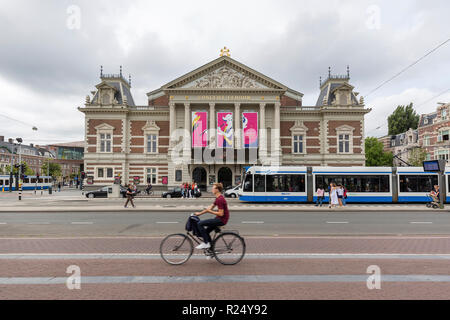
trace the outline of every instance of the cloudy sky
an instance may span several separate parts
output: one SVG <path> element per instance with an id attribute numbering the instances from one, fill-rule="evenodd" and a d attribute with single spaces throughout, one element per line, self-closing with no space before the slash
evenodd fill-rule
<path id="1" fill-rule="evenodd" d="M 213 0 L 177 1 L 44 1 L 0 0 L 0 134 L 6 138 L 24 137 L 25 143 L 46 143 L 84 140 L 84 116 L 76 108 L 84 104 L 85 97 L 99 82 L 99 69 L 102 64 L 105 73 L 118 73 L 121 64 L 125 75 L 132 74 L 132 92 L 137 105 L 147 105 L 146 93 L 218 57 L 220 48 L 226 46 L 231 49 L 231 57 L 252 68 L 304 94 L 303 105 L 315 105 L 319 92 L 319 76 L 326 77 L 330 65 L 334 74 L 346 74 L 346 66 L 350 65 L 352 86 L 364 96 L 409 65 L 450 38 L 449 0 L 409 1 L 357 1 L 239 0 L 217 1 Z M 433 112 L 437 102 L 450 102 L 450 42 L 447 43 L 365 99 L 367 107 L 374 109 L 366 117 L 366 136 L 380 136 L 387 133 L 386 117 L 398 105 L 413 102 L 419 114 Z"/>

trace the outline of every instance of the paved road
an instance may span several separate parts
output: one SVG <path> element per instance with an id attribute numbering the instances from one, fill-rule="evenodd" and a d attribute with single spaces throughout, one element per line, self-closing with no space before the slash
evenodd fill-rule
<path id="1" fill-rule="evenodd" d="M 244 235 L 384 235 L 445 235 L 450 234 L 450 215 L 431 211 L 417 212 L 347 212 L 343 211 L 325 212 L 252 212 L 234 211 L 226 228 L 237 230 Z M 31 212 L 27 213 L 13 212 L 0 212 L 0 237 L 31 236 L 117 236 L 161 236 L 170 233 L 183 231 L 188 212 L 135 212 L 131 210 L 127 212 L 50 212 Z"/>
<path id="2" fill-rule="evenodd" d="M 199 253 L 183 266 L 169 266 L 160 259 L 157 252 L 161 238 L 130 238 L 44 239 L 3 239 L 0 243 L 0 299 L 220 299 L 315 299 L 450 299 L 450 283 L 449 268 L 450 254 L 450 237 L 250 237 L 246 239 L 248 252 L 244 260 L 236 266 L 223 266 L 214 260 L 207 260 Z M 81 278 L 81 290 L 69 290 L 66 284 L 69 266 L 79 266 Z M 369 289 L 367 283 L 370 276 L 369 266 L 377 266 L 381 273 L 380 289 Z"/>

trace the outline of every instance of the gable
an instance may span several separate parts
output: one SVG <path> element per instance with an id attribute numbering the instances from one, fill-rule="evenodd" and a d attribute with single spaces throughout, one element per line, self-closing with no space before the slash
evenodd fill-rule
<path id="1" fill-rule="evenodd" d="M 176 79 L 162 87 L 163 90 L 180 89 L 244 89 L 269 90 L 286 91 L 287 87 L 268 77 L 226 56 L 223 56 L 215 60 Z"/>

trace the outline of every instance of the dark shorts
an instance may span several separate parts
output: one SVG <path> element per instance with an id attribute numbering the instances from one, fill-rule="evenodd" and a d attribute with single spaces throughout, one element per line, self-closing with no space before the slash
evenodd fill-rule
<path id="1" fill-rule="evenodd" d="M 338 195 L 338 198 L 341 199 L 344 197 L 342 195 Z"/>

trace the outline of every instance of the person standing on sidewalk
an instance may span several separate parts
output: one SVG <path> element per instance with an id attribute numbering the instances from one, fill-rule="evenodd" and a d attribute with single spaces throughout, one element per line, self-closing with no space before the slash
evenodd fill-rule
<path id="1" fill-rule="evenodd" d="M 342 185 L 340 183 L 337 187 L 337 195 L 338 199 L 339 207 L 343 207 L 343 201 L 342 203 L 344 190 Z"/>
<path id="2" fill-rule="evenodd" d="M 348 191 L 344 185 L 342 186 L 344 191 L 343 192 L 343 196 L 342 200 L 343 206 L 346 206 L 347 193 Z"/>
<path id="3" fill-rule="evenodd" d="M 325 190 L 321 187 L 320 186 L 317 190 L 317 196 L 316 205 L 314 206 L 318 206 L 320 202 L 320 206 L 321 208 L 322 206 L 323 201 L 324 199 L 324 194 Z"/>
<path id="4" fill-rule="evenodd" d="M 330 186 L 330 207 L 333 208 L 337 205 L 339 204 L 337 192 L 337 188 L 338 189 L 335 183 L 331 183 Z"/>
<path id="5" fill-rule="evenodd" d="M 58 185 L 58 192 L 61 192 L 61 182 L 59 182 Z"/>
<path id="6" fill-rule="evenodd" d="M 128 203 L 131 202 L 133 208 L 135 208 L 135 206 L 133 202 L 133 198 L 134 190 L 133 186 L 130 184 L 128 184 L 127 187 L 126 195 L 127 199 L 126 204 L 125 202 L 124 208 L 127 208 Z"/>

